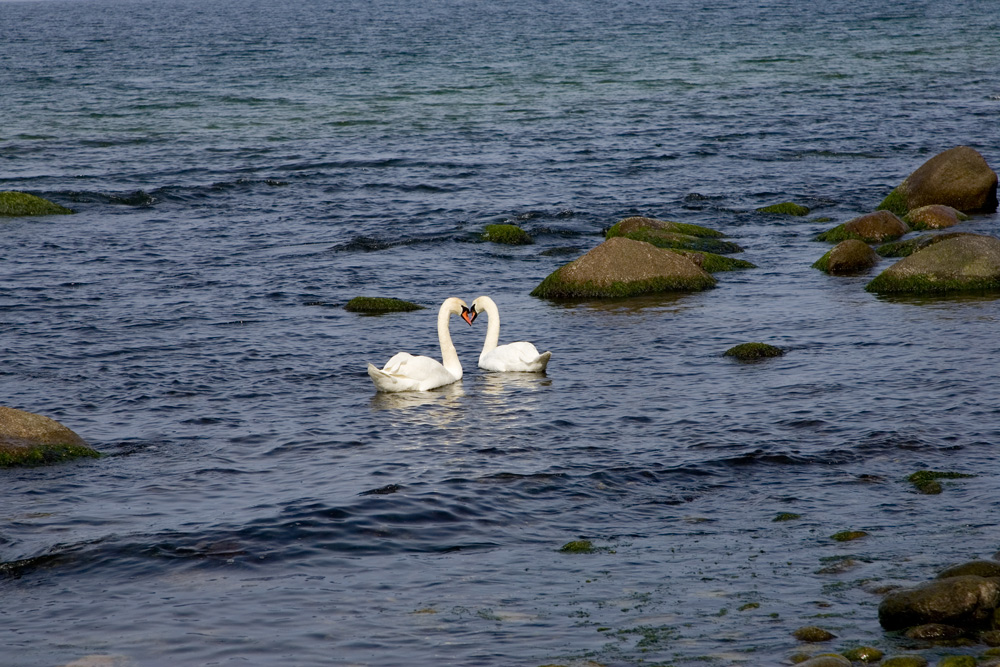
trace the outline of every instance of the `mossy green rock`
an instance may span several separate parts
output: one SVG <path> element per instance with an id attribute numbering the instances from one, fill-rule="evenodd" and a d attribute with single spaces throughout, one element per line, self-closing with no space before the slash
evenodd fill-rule
<path id="1" fill-rule="evenodd" d="M 753 361 L 761 359 L 782 356 L 785 352 L 777 347 L 763 343 L 754 342 L 737 345 L 727 350 L 724 355 L 742 361 Z"/>
<path id="2" fill-rule="evenodd" d="M 688 258 L 676 252 L 658 248 L 650 244 L 621 237 L 614 237 L 605 241 L 581 257 L 561 267 L 548 276 L 530 293 L 534 296 L 556 299 L 580 299 L 625 297 L 651 293 L 677 291 L 699 291 L 714 287 L 716 280 Z"/>
<path id="3" fill-rule="evenodd" d="M 937 243 L 933 243 L 901 260 L 881 273 L 865 287 L 867 291 L 876 293 L 939 294 L 954 292 L 993 291 L 1000 289 L 1000 239 L 989 236 L 963 234 Z"/>
<path id="4" fill-rule="evenodd" d="M 558 551 L 562 553 L 573 553 L 577 554 L 582 553 L 591 554 L 597 551 L 590 540 L 576 540 L 564 544 Z"/>
<path id="5" fill-rule="evenodd" d="M 491 242 L 510 245 L 529 245 L 534 242 L 530 235 L 518 226 L 510 224 L 492 224 L 484 226 L 483 239 Z"/>
<path id="6" fill-rule="evenodd" d="M 848 239 L 839 243 L 814 263 L 813 267 L 833 275 L 855 273 L 867 270 L 877 265 L 880 256 L 866 243 L 856 239 Z"/>
<path id="7" fill-rule="evenodd" d="M 792 202 L 785 202 L 755 209 L 760 213 L 795 216 L 806 216 L 811 211 L 808 207 Z"/>
<path id="8" fill-rule="evenodd" d="M 938 204 L 932 204 L 909 211 L 903 219 L 913 230 L 940 229 L 951 227 L 969 219 L 969 216 L 949 206 Z"/>
<path id="9" fill-rule="evenodd" d="M 941 494 L 942 488 L 938 480 L 943 479 L 957 479 L 974 477 L 974 475 L 955 472 L 947 472 L 927 470 L 923 470 L 910 474 L 907 479 L 920 492 L 926 494 Z"/>
<path id="10" fill-rule="evenodd" d="M 863 538 L 869 535 L 869 533 L 862 531 L 848 531 L 844 530 L 830 536 L 834 541 L 843 542 L 852 541 Z"/>
<path id="11" fill-rule="evenodd" d="M 35 216 L 59 214 L 73 214 L 72 210 L 37 196 L 15 191 L 0 192 L 0 216 L 12 217 L 25 216 Z"/>
<path id="12" fill-rule="evenodd" d="M 997 210 L 997 176 L 980 153 L 968 146 L 958 146 L 934 156 L 912 173 L 884 199 L 877 209 L 891 211 L 901 217 L 914 209 L 933 204 L 943 204 L 963 212 L 991 212 Z"/>
<path id="13" fill-rule="evenodd" d="M 851 661 L 842 656 L 837 654 L 823 654 L 809 658 L 804 661 L 797 663 L 799 667 L 851 667 Z"/>
<path id="14" fill-rule="evenodd" d="M 895 656 L 880 663 L 880 667 L 927 667 L 929 663 L 927 659 L 921 656 L 913 655 L 907 655 L 905 656 Z"/>
<path id="15" fill-rule="evenodd" d="M 748 261 L 713 253 L 690 250 L 677 249 L 676 252 L 690 259 L 697 265 L 707 272 L 712 273 L 723 271 L 729 271 L 758 268 L 754 264 Z"/>
<path id="16" fill-rule="evenodd" d="M 793 632 L 793 636 L 801 641 L 810 642 L 822 642 L 829 641 L 836 638 L 835 635 L 824 629 L 814 626 L 805 626 Z"/>
<path id="17" fill-rule="evenodd" d="M 360 296 L 352 299 L 343 307 L 349 312 L 372 313 L 406 312 L 423 309 L 424 306 L 395 298 L 379 297 L 370 297 Z"/>
<path id="18" fill-rule="evenodd" d="M 98 452 L 92 449 L 79 435 L 56 421 L 44 416 L 7 407 L 0 406 L 0 467 L 33 466 L 49 464 L 84 457 L 96 458 L 100 456 Z"/>
<path id="19" fill-rule="evenodd" d="M 715 230 L 693 224 L 679 223 L 638 216 L 634 216 L 619 221 L 606 232 L 606 238 L 623 237 L 646 242 L 662 248 L 692 250 L 720 254 L 730 254 L 744 252 L 738 244 L 720 240 L 723 234 Z"/>
<path id="20" fill-rule="evenodd" d="M 946 656 L 940 659 L 937 663 L 937 667 L 976 667 L 978 662 L 976 658 L 972 656 L 964 655 L 962 656 Z"/>
<path id="21" fill-rule="evenodd" d="M 990 629 L 996 608 L 1000 605 L 1000 579 L 967 575 L 934 580 L 915 587 L 891 592 L 883 599 L 878 608 L 879 622 L 886 631 L 899 630 L 927 624 L 943 624 L 965 629 Z"/>
<path id="22" fill-rule="evenodd" d="M 849 239 L 854 239 L 869 243 L 879 243 L 897 239 L 910 231 L 906 224 L 898 217 L 889 211 L 878 211 L 853 218 L 846 222 L 818 235 L 815 240 L 837 243 Z"/>
<path id="23" fill-rule="evenodd" d="M 943 579 L 958 576 L 972 575 L 986 577 L 1000 577 L 1000 562 L 989 560 L 976 560 L 955 565 L 945 569 L 937 575 L 936 579 Z"/>
<path id="24" fill-rule="evenodd" d="M 843 656 L 851 662 L 878 662 L 884 657 L 884 653 L 877 648 L 865 646 L 853 648 L 843 652 Z"/>
<path id="25" fill-rule="evenodd" d="M 882 257 L 906 257 L 933 244 L 941 242 L 948 239 L 969 234 L 966 232 L 952 232 L 954 233 L 936 234 L 926 234 L 908 239 L 886 243 L 881 245 L 876 249 L 876 253 Z"/>
<path id="26" fill-rule="evenodd" d="M 783 522 L 796 520 L 802 517 L 800 516 L 802 515 L 794 513 L 782 512 L 775 516 L 772 520 L 774 522 Z"/>

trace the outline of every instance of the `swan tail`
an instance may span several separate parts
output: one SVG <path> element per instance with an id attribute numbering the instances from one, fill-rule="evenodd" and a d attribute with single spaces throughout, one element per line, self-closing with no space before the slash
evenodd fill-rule
<path id="1" fill-rule="evenodd" d="M 551 356 L 551 351 L 546 351 L 538 356 L 538 358 L 532 363 L 532 367 L 535 372 L 544 372 L 546 369 L 549 360 Z"/>

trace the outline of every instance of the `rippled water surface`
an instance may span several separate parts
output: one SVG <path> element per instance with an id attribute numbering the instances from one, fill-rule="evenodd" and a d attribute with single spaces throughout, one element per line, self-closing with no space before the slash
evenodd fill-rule
<path id="1" fill-rule="evenodd" d="M 0 662 L 21 667 L 61 665 L 85 658 L 113 665 L 303 665 L 782 664 L 795 654 L 870 644 L 892 653 L 909 647 L 877 626 L 880 587 L 922 581 L 946 565 L 1000 550 L 998 485 L 1000 304 L 994 296 L 890 300 L 863 291 L 871 275 L 832 278 L 810 267 L 827 248 L 814 234 L 871 209 L 912 170 L 938 152 L 964 143 L 1000 164 L 1000 19 L 987 1 L 859 3 L 554 0 L 550 2 L 334 2 L 38 0 L 0 3 L 0 190 L 26 190 L 75 209 L 76 215 L 0 221 L 0 404 L 52 416 L 82 435 L 106 456 L 47 468 L 0 471 Z M 758 269 L 719 274 L 713 291 L 606 302 L 554 303 L 527 295 L 552 270 L 597 245 L 608 225 L 635 213 L 704 225 L 726 232 Z M 495 375 L 475 368 L 486 323 L 450 325 L 466 373 L 462 382 L 427 394 L 377 395 L 364 369 L 403 349 L 436 357 L 435 312 L 444 297 L 491 294 L 503 313 L 502 342 L 527 339 L 553 354 L 547 375 Z M 358 294 L 395 296 L 428 306 L 411 313 L 366 318 L 341 307 Z M 479 241 L 482 227 L 494 221 L 519 223 L 537 242 L 513 248 Z M 916 494 L 905 477 L 922 468 L 969 473 L 934 496 Z M 782 358 L 741 365 L 721 354 L 748 340 L 784 347 Z M 806 218 L 764 217 L 755 208 L 792 199 L 814 209 Z M 839 636 L 830 646 L 802 646 L 790 633 L 817 623 Z M 978 215 L 961 230 L 997 234 L 997 215 Z M 829 537 L 841 530 L 866 530 L 865 539 L 840 544 Z M 573 540 L 591 540 L 595 553 L 560 552 Z"/>

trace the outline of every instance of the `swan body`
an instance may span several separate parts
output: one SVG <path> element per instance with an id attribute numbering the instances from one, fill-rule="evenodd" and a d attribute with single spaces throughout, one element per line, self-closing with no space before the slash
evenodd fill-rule
<path id="1" fill-rule="evenodd" d="M 455 297 L 450 297 L 443 302 L 439 310 L 437 321 L 437 328 L 442 358 L 441 362 L 426 356 L 417 356 L 404 352 L 397 353 L 380 369 L 369 363 L 368 372 L 378 392 L 427 391 L 456 382 L 462 378 L 463 372 L 456 349 L 450 337 L 449 319 L 452 314 L 460 315 L 471 326 L 473 318 L 465 302 Z"/>
<path id="2" fill-rule="evenodd" d="M 478 364 L 481 369 L 504 372 L 544 372 L 551 355 L 550 350 L 540 354 L 534 344 L 522 341 L 498 346 L 500 325 L 499 311 L 494 301 L 489 296 L 480 296 L 474 300 L 470 310 L 471 319 L 475 319 L 478 314 L 485 311 L 488 317 L 487 334 Z"/>

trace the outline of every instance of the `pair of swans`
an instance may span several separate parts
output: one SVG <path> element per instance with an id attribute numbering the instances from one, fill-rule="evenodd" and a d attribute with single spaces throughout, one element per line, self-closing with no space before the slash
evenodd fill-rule
<path id="1" fill-rule="evenodd" d="M 437 327 L 442 358 L 441 362 L 426 356 L 415 356 L 405 352 L 396 353 L 381 370 L 369 363 L 368 372 L 379 392 L 426 391 L 450 384 L 462 378 L 463 372 L 455 347 L 451 340 L 449 324 L 451 314 L 458 315 L 471 326 L 478 314 L 485 311 L 488 317 L 487 334 L 479 360 L 479 367 L 487 370 L 505 372 L 543 372 L 546 367 L 552 352 L 539 353 L 535 346 L 528 342 L 517 342 L 499 346 L 500 313 L 494 301 L 489 296 L 481 296 L 474 300 L 471 307 L 459 298 L 451 297 L 443 302 L 438 312 Z"/>

